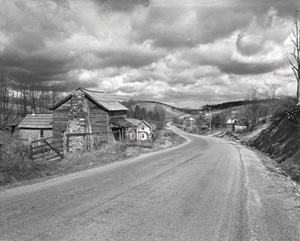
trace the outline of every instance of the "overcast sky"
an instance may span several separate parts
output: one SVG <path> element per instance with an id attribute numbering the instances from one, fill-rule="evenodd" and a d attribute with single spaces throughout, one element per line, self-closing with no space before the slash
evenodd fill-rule
<path id="1" fill-rule="evenodd" d="M 289 66 L 287 56 L 291 48 L 290 33 L 296 8 L 300 9 L 300 0 L 149 0 L 60 0 L 56 1 L 38 0 L 0 0 L 0 68 L 11 71 L 20 71 L 35 74 L 37 81 L 48 83 L 59 83 L 71 90 L 80 86 L 88 88 L 101 90 L 118 95 L 121 99 L 128 98 L 158 100 L 181 106 L 198 107 L 207 103 L 218 103 L 226 101 L 243 99 L 247 90 L 254 85 L 263 87 L 271 83 L 280 84 L 281 90 L 291 95 L 296 93 L 296 83 Z"/>

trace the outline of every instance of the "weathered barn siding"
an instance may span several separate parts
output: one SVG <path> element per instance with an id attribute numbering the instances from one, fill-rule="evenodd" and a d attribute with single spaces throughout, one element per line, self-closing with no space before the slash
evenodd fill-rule
<path id="1" fill-rule="evenodd" d="M 66 131 L 67 127 L 67 123 L 69 119 L 69 112 L 71 108 L 71 99 L 69 99 L 69 100 L 54 110 L 53 115 L 53 134 L 55 138 L 61 138 L 63 133 Z M 108 126 L 108 116 L 107 112 L 101 109 L 93 103 L 91 101 L 87 100 L 88 105 L 89 109 L 90 120 L 92 128 L 92 132 L 107 132 L 109 131 Z"/>
<path id="2" fill-rule="evenodd" d="M 108 120 L 108 116 L 107 112 L 97 106 L 93 103 L 91 101 L 87 100 L 88 105 L 89 109 L 89 113 L 92 130 L 93 134 L 95 132 L 107 132 L 109 131 Z M 108 133 L 100 136 L 103 136 L 103 141 L 107 141 L 108 135 Z"/>
<path id="3" fill-rule="evenodd" d="M 54 110 L 53 115 L 53 134 L 54 138 L 61 138 L 63 133 L 65 132 L 67 127 L 67 123 L 69 119 L 69 112 L 71 108 L 71 99 L 69 99 L 69 100 Z"/>
<path id="4" fill-rule="evenodd" d="M 123 110 L 119 110 L 121 111 L 117 111 L 109 112 L 109 120 L 120 119 L 125 119 L 126 117 L 127 111 Z"/>
<path id="5" fill-rule="evenodd" d="M 30 115 L 26 115 L 24 119 L 22 120 L 18 126 L 19 130 L 19 135 L 22 140 L 27 144 L 32 141 L 34 141 L 38 139 L 45 138 L 53 136 L 52 123 L 53 119 L 53 115 L 51 114 L 28 114 Z"/>
<path id="6" fill-rule="evenodd" d="M 20 129 L 20 138 L 25 142 L 23 143 L 29 144 L 33 141 L 43 138 L 46 138 L 53 136 L 53 131 L 51 130 L 42 130 L 43 132 L 43 137 L 41 135 L 41 130 L 39 129 Z"/>
<path id="7" fill-rule="evenodd" d="M 126 126 L 115 124 L 115 122 L 124 121 L 125 123 L 126 113 L 128 109 L 110 96 L 102 92 L 89 90 L 80 88 L 74 91 L 52 107 L 53 113 L 53 132 L 55 138 L 61 138 L 67 130 L 69 121 L 77 118 L 80 124 L 77 131 L 81 133 L 91 132 L 96 134 L 95 138 L 101 142 L 105 141 L 106 142 L 113 138 L 111 133 L 112 129 L 117 134 L 116 140 L 119 140 L 118 134 L 123 135 Z M 71 131 L 75 133 L 76 129 Z"/>

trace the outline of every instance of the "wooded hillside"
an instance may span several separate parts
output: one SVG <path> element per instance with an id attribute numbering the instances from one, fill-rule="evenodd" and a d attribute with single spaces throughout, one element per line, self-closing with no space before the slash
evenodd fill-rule
<path id="1" fill-rule="evenodd" d="M 63 93 L 58 86 L 54 85 L 48 86 L 35 80 L 33 76 L 29 75 L 22 74 L 22 75 L 6 73 L 7 72 L 0 72 L 0 130 L 8 127 L 12 125 L 18 124 L 18 121 L 27 114 L 32 112 L 33 110 L 38 113 L 48 113 L 51 106 L 61 97 Z"/>

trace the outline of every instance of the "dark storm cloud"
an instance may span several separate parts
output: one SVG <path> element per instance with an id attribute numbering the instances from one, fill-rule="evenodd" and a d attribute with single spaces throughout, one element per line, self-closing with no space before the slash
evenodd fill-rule
<path id="1" fill-rule="evenodd" d="M 129 49 L 104 49 L 101 51 L 95 52 L 96 56 L 100 58 L 100 66 L 98 67 L 107 67 L 111 66 L 116 67 L 128 66 L 131 67 L 136 68 L 151 64 L 152 63 L 157 60 L 162 56 L 160 52 L 154 51 L 150 51 L 145 49 L 139 48 L 131 48 Z"/>
<path id="2" fill-rule="evenodd" d="M 252 1 L 246 0 L 236 0 L 237 4 L 244 6 L 244 8 L 248 9 L 252 9 L 255 13 L 257 15 L 261 15 L 267 11 L 270 7 L 275 7 L 278 11 L 279 16 L 287 17 L 293 17 L 295 12 L 295 9 L 300 9 L 300 4 L 299 0 L 283 0 L 285 1 L 279 0 L 250 0 Z"/>
<path id="3" fill-rule="evenodd" d="M 232 61 L 231 64 L 221 63 L 218 66 L 222 72 L 229 73 L 227 74 L 247 75 L 257 75 L 267 73 L 272 71 L 282 66 L 284 61 L 280 61 L 271 63 L 241 63 Z"/>
<path id="4" fill-rule="evenodd" d="M 267 73 L 271 71 L 275 70 L 285 64 L 285 60 L 281 59 L 279 60 L 275 60 L 271 62 L 264 62 L 259 60 L 251 62 L 245 62 L 234 59 L 229 55 L 225 54 L 221 54 L 217 52 L 212 51 L 206 55 L 200 53 L 198 54 L 192 53 L 183 55 L 188 59 L 194 64 L 205 65 L 209 65 L 218 67 L 221 72 L 229 74 L 246 75 L 257 75 Z"/>
<path id="5" fill-rule="evenodd" d="M 246 38 L 248 37 L 241 33 L 240 35 L 239 33 L 236 43 L 237 49 L 241 54 L 250 56 L 258 53 L 262 51 L 264 47 L 263 44 L 262 40 L 259 38 L 257 38 L 252 41 Z"/>
<path id="6" fill-rule="evenodd" d="M 132 11 L 135 7 L 140 6 L 146 7 L 149 6 L 149 2 L 150 0 L 109 0 L 93 0 L 97 3 L 102 7 L 107 10 L 120 11 Z"/>
<path id="7" fill-rule="evenodd" d="M 215 8 L 211 11 L 207 11 L 202 9 L 186 9 L 170 7 L 165 7 L 161 8 L 150 8 L 142 19 L 133 19 L 132 28 L 134 32 L 134 36 L 137 41 L 142 42 L 149 40 L 153 41 L 153 44 L 158 47 L 170 48 L 170 49 L 182 47 L 192 47 L 197 45 L 214 41 L 214 40 L 228 36 L 237 29 L 245 27 L 250 23 L 252 16 L 251 12 L 244 11 L 242 8 L 234 9 L 229 9 Z"/>
<path id="8" fill-rule="evenodd" d="M 97 24 L 92 22 L 86 14 L 83 20 L 80 12 L 80 6 L 73 5 L 85 3 L 78 1 L 74 2 L 70 1 L 47 1 L 43 2 L 31 1 L 13 1 L 9 2 L 5 2 L 6 11 L 1 11 L 0 48 L 0 69 L 33 73 L 39 80 L 55 80 L 68 78 L 67 73 L 70 71 L 82 68 L 90 69 L 112 67 L 120 67 L 129 66 L 133 68 L 137 68 L 151 63 L 157 60 L 161 55 L 158 51 L 153 51 L 142 48 L 138 46 L 126 46 L 113 48 L 101 46 L 101 43 L 90 27 L 97 29 Z M 97 4 L 111 5 L 112 9 L 125 10 L 128 8 L 145 4 L 145 1 L 137 1 L 130 0 L 126 1 L 96 1 Z M 97 41 L 94 47 L 90 45 L 88 41 L 93 42 Z M 6 41 L 1 42 L 1 31 L 4 37 Z M 87 8 L 86 11 L 90 11 L 94 14 L 93 10 Z M 97 15 L 93 18 L 97 19 Z"/>
<path id="9" fill-rule="evenodd" d="M 55 85 L 57 86 L 63 91 L 70 91 L 74 90 L 80 87 L 87 88 L 97 88 L 97 83 L 93 82 L 85 82 L 78 80 L 74 80 L 70 81 L 68 80 L 63 80 L 65 81 L 60 81 Z"/>

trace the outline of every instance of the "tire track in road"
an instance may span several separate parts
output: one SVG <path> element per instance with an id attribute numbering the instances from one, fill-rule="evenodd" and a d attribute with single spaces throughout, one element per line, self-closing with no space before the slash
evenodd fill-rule
<path id="1" fill-rule="evenodd" d="M 104 205 L 114 200 L 123 195 L 125 195 L 131 191 L 132 191 L 164 175 L 167 174 L 177 168 L 197 158 L 203 155 L 204 154 L 198 154 L 170 168 L 155 176 L 140 183 L 139 184 L 129 188 L 125 191 L 118 194 L 100 203 L 99 203 L 95 206 L 89 208 L 73 216 L 75 218 L 85 214 L 88 212 L 92 211 L 103 205 Z"/>

